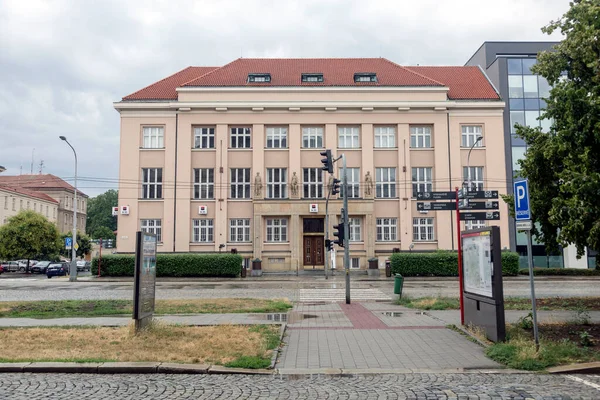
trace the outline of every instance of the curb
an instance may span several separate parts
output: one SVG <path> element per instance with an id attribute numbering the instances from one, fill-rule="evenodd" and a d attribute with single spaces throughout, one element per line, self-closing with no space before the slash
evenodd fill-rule
<path id="1" fill-rule="evenodd" d="M 280 327 L 279 338 L 279 342 L 280 342 L 279 346 L 275 349 L 273 350 L 273 354 L 271 359 L 271 363 L 269 369 L 273 370 L 275 367 L 279 354 L 283 349 L 282 350 L 283 342 L 283 338 L 287 327 L 287 323 L 282 323 Z"/>

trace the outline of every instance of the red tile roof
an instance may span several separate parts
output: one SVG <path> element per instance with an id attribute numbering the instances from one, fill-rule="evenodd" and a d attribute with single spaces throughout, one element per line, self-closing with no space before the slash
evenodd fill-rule
<path id="1" fill-rule="evenodd" d="M 146 87 L 122 98 L 124 101 L 147 100 L 161 100 L 168 99 L 177 100 L 177 95 L 176 88 L 191 80 L 199 77 L 213 70 L 218 67 L 191 67 L 191 66 L 172 75 Z"/>
<path id="2" fill-rule="evenodd" d="M 52 174 L 45 174 L 31 175 L 28 174 L 24 175 L 0 175 L 0 184 L 3 187 L 32 189 L 64 189 L 74 193 L 74 187 L 62 179 Z M 78 190 L 78 194 L 87 197 L 89 197 Z"/>
<path id="3" fill-rule="evenodd" d="M 184 87 L 203 86 L 322 86 L 444 86 L 443 84 L 416 72 L 403 67 L 383 58 L 311 59 L 254 59 L 240 58 L 220 68 L 214 70 L 200 77 L 191 80 L 183 85 Z M 248 75 L 253 73 L 271 73 L 271 83 L 247 83 Z M 365 82 L 355 83 L 354 78 L 354 73 L 376 73 L 378 82 Z M 301 82 L 301 73 L 323 73 L 323 82 Z"/>
<path id="4" fill-rule="evenodd" d="M 500 98 L 497 92 L 479 67 L 475 66 L 411 66 L 406 68 L 432 78 L 443 83 L 449 87 L 448 98 L 454 100 L 499 100 Z"/>
<path id="5" fill-rule="evenodd" d="M 43 193 L 18 187 L 5 186 L 0 183 L 0 190 L 8 191 L 40 199 L 48 202 L 57 203 L 59 202 L 48 195 Z"/>

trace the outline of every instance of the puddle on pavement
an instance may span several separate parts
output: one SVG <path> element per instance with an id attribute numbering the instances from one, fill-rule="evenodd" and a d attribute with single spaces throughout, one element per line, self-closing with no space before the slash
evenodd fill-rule
<path id="1" fill-rule="evenodd" d="M 383 315 L 389 317 L 401 317 L 403 313 L 401 312 L 382 312 Z"/>
<path id="2" fill-rule="evenodd" d="M 296 312 L 290 312 L 288 313 L 279 313 L 257 314 L 252 314 L 251 318 L 255 319 L 271 321 L 276 322 L 280 322 L 295 323 L 307 319 L 311 319 L 318 318 L 318 316 L 313 314 L 309 314 Z"/>

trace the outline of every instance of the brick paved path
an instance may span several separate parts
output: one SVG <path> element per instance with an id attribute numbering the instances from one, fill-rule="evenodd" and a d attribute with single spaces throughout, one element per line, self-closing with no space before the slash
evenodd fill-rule
<path id="1" fill-rule="evenodd" d="M 215 375 L 145 375 L 25 374 L 0 374 L 0 399 L 21 400 L 54 399 L 77 400 L 161 399 L 165 400 L 184 399 L 328 399 L 489 399 L 596 399 L 600 397 L 600 391 L 564 376 L 525 374 L 512 375 L 506 374 L 410 374 L 303 378 L 293 379 L 271 376 Z M 598 377 L 581 377 L 592 380 Z"/>

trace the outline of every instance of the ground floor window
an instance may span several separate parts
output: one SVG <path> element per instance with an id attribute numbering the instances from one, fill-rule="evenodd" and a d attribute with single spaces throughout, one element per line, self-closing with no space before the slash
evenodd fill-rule
<path id="1" fill-rule="evenodd" d="M 413 241 L 433 241 L 434 239 L 433 218 L 413 218 Z"/>
<path id="2" fill-rule="evenodd" d="M 162 242 L 162 232 L 161 219 L 141 219 L 140 222 L 141 231 L 148 233 L 155 234 L 157 238 L 157 242 Z"/>
<path id="3" fill-rule="evenodd" d="M 376 239 L 378 241 L 397 241 L 397 218 L 377 218 L 376 221 L 377 236 Z"/>
<path id="4" fill-rule="evenodd" d="M 276 218 L 272 219 L 266 219 L 266 242 L 287 242 L 287 229 L 288 223 L 287 219 L 281 218 Z"/>
<path id="5" fill-rule="evenodd" d="M 193 223 L 192 242 L 207 243 L 214 242 L 214 236 L 213 219 L 194 219 Z"/>

